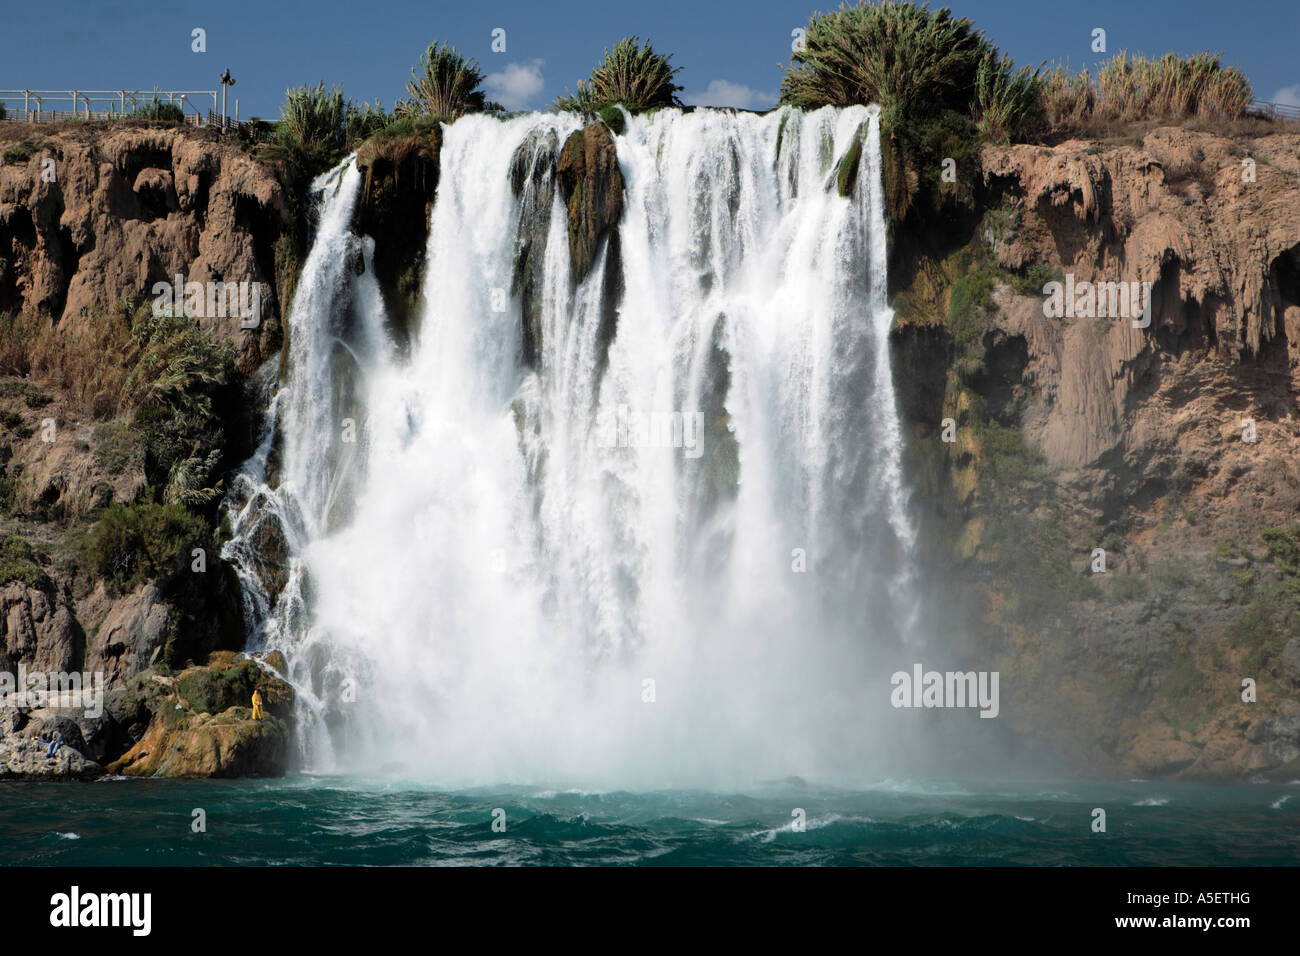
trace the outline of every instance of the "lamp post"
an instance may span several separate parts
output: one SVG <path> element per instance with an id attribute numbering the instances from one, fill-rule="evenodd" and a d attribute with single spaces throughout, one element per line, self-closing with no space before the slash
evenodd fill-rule
<path id="1" fill-rule="evenodd" d="M 221 111 L 222 115 L 222 130 L 227 129 L 226 108 L 226 90 L 228 86 L 233 86 L 236 82 L 227 67 L 220 76 L 220 81 L 222 85 Z"/>

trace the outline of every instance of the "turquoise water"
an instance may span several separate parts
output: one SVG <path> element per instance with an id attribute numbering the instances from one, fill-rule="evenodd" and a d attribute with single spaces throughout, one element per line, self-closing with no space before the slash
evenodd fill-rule
<path id="1" fill-rule="evenodd" d="M 408 784 L 368 782 L 350 778 L 301 776 L 278 781 L 172 781 L 110 780 L 87 784 L 0 784 L 0 864 L 7 865 L 591 865 L 655 864 L 680 865 L 1300 865 L 1300 785 L 1203 786 L 1150 783 L 908 783 L 888 781 L 853 792 L 780 783 L 740 794 L 691 791 L 581 793 L 512 786 L 450 793 Z M 1107 809 L 1107 833 L 1094 835 L 1089 828 L 1095 806 Z M 194 808 L 206 810 L 207 833 L 191 832 Z M 803 833 L 791 829 L 793 808 L 804 808 L 807 824 Z M 504 809 L 506 833 L 492 831 L 493 810 Z"/>

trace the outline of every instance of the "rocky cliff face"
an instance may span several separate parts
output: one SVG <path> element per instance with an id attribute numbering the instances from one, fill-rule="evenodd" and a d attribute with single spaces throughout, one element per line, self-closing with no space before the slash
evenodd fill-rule
<path id="1" fill-rule="evenodd" d="M 238 461 L 256 434 L 255 412 L 239 401 L 240 380 L 277 351 L 297 253 L 290 201 L 276 171 L 215 133 L 176 127 L 0 124 L 0 533 L 0 671 L 100 672 L 112 692 L 160 667 L 204 659 L 213 647 L 241 647 L 243 640 L 237 595 L 216 557 L 214 494 L 220 494 L 223 463 Z M 0 741 L 0 775 L 91 776 L 134 744 L 148 727 L 112 709 L 89 722 L 79 711 L 50 711 L 69 724 L 61 771 L 42 757 L 33 771 L 23 739 L 41 730 L 42 710 L 17 714 Z M 185 318 L 166 328 L 149 325 L 155 284 L 174 281 L 205 285 L 203 300 L 192 320 L 202 339 L 187 338 Z M 257 283 L 260 311 L 253 321 L 229 308 L 209 309 L 208 283 Z M 196 546 L 213 573 L 180 575 Z M 228 343 L 233 355 L 233 380 L 217 360 Z M 110 511 L 118 524 L 105 532 Z"/>
<path id="2" fill-rule="evenodd" d="M 1297 187 L 1300 165 L 1293 136 L 1268 136 L 1242 144 L 1208 134 L 1160 128 L 1136 143 L 1091 153 L 1089 144 L 1079 142 L 1050 149 L 1025 146 L 986 150 L 984 175 L 1022 215 L 1022 224 L 992 242 L 999 264 L 1013 268 L 1048 262 L 1082 282 L 1134 281 L 1152 284 L 1151 328 L 1137 329 L 1132 322 L 1054 321 L 1043 317 L 1042 294 L 1007 301 L 1007 332 L 1024 338 L 1030 361 L 1026 372 L 1044 385 L 1045 402 L 1027 428 L 1054 468 L 1085 469 L 1139 451 L 1170 424 L 1152 422 L 1172 386 L 1189 384 L 1170 360 L 1182 356 L 1209 359 L 1218 375 L 1198 379 L 1200 412 L 1221 406 L 1227 434 L 1241 432 L 1233 414 L 1260 412 L 1260 427 L 1271 434 L 1278 416 L 1289 419 L 1300 361 L 1300 214 Z M 1286 429 L 1261 440 L 1260 453 L 1285 451 Z M 1232 410 L 1222 402 L 1231 392 L 1239 398 Z"/>
<path id="3" fill-rule="evenodd" d="M 1295 554 L 1300 535 L 1300 442 L 1296 398 L 1300 385 L 1300 136 L 1276 134 L 1234 138 L 1165 127 L 1121 141 L 985 149 L 982 158 L 988 212 L 963 253 L 922 266 L 902 296 L 899 366 L 907 405 L 915 423 L 914 471 L 930 476 L 921 484 L 932 558 L 968 587 L 961 653 L 1001 671 L 1016 750 L 1046 758 L 1054 747 L 1066 765 L 1117 774 L 1239 777 L 1255 773 L 1293 774 L 1300 751 L 1300 584 Z M 1149 283 L 1150 327 L 1138 328 L 1128 316 L 1058 314 L 1043 287 L 1050 283 Z M 940 434 L 944 417 L 957 426 L 947 443 Z"/>
<path id="4" fill-rule="evenodd" d="M 437 127 L 426 134 L 370 141 L 358 151 L 357 164 L 364 177 L 363 191 L 358 206 L 356 226 L 359 233 L 375 238 L 373 262 L 376 277 L 384 294 L 386 308 L 399 335 L 407 335 L 416 319 L 432 208 L 439 179 L 439 153 L 441 142 L 441 127 Z"/>
<path id="5" fill-rule="evenodd" d="M 239 344 L 242 367 L 251 368 L 278 347 L 282 313 L 277 274 L 277 241 L 290 232 L 289 206 L 278 178 L 244 151 L 210 132 L 178 128 L 119 127 L 109 129 L 6 124 L 0 170 L 0 311 L 49 315 L 64 336 L 76 335 L 83 325 L 125 299 L 145 302 L 156 282 L 172 282 L 179 273 L 186 282 L 260 282 L 264 288 L 261 321 L 256 328 L 242 330 L 238 316 L 202 316 L 200 324 Z"/>

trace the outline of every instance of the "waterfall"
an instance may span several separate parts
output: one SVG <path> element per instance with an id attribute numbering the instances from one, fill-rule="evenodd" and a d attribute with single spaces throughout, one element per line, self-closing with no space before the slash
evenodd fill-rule
<path id="1" fill-rule="evenodd" d="M 269 404 L 267 438 L 233 484 L 228 506 L 235 535 L 224 551 L 245 584 L 250 650 L 284 650 L 302 705 L 303 766 L 311 770 L 394 771 L 454 786 L 514 782 L 658 788 L 808 774 L 847 779 L 866 774 L 891 743 L 881 731 L 890 689 L 881 657 L 914 627 L 913 547 L 887 341 L 889 323 L 878 109 L 858 107 L 752 115 L 710 109 L 629 117 L 615 145 L 626 194 L 616 242 L 602 242 L 587 278 L 572 282 L 565 207 L 554 179 L 554 158 L 580 121 L 568 115 L 468 116 L 445 128 L 419 321 L 407 350 L 396 347 L 369 264 L 373 242 L 350 231 L 360 178 L 351 159 L 314 183 L 321 221 L 290 312 L 288 374 Z M 530 304 L 516 280 L 527 235 L 538 240 Z M 533 174 L 516 196 L 510 166 L 518 155 Z M 533 356 L 522 350 L 525 321 L 535 322 Z"/>

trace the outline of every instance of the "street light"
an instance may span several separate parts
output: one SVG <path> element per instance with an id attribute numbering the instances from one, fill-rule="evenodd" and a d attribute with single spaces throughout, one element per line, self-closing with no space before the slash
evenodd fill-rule
<path id="1" fill-rule="evenodd" d="M 226 111 L 226 87 L 235 85 L 235 81 L 227 67 L 220 76 L 220 81 L 222 85 L 222 98 L 221 102 L 222 122 L 223 131 L 227 126 Z"/>

